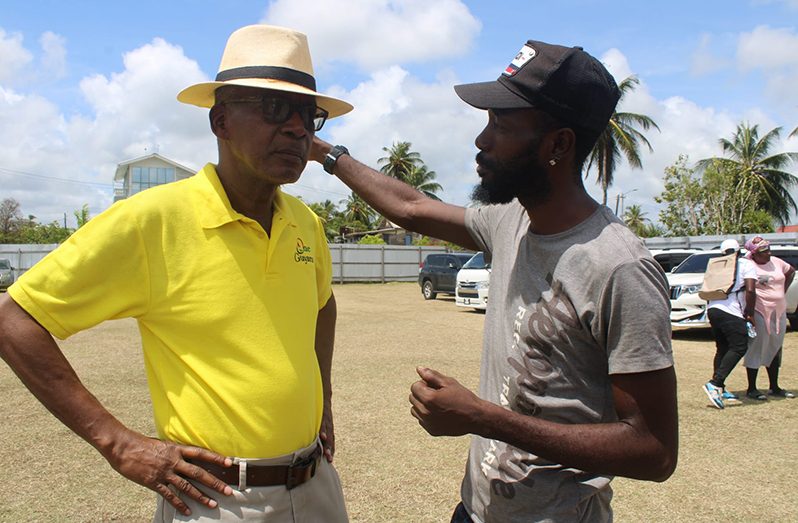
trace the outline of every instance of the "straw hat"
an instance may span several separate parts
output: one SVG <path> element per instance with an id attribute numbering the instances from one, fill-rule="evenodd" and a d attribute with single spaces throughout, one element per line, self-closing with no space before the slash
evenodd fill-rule
<path id="1" fill-rule="evenodd" d="M 353 109 L 352 105 L 344 101 L 316 92 L 316 85 L 306 35 L 290 29 L 266 25 L 251 25 L 236 30 L 228 39 L 215 81 L 196 84 L 181 91 L 176 98 L 181 102 L 207 108 L 214 106 L 214 94 L 216 89 L 225 85 L 234 85 L 261 88 L 309 95 L 315 97 L 318 106 L 328 111 L 331 118 L 345 114 Z"/>

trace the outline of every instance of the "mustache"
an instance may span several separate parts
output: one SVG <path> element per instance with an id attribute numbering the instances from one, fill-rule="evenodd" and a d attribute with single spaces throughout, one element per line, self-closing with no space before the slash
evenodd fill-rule
<path id="1" fill-rule="evenodd" d="M 483 152 L 479 152 L 476 156 L 476 160 L 477 164 L 488 169 L 492 170 L 496 170 L 500 167 L 498 162 L 487 157 Z"/>

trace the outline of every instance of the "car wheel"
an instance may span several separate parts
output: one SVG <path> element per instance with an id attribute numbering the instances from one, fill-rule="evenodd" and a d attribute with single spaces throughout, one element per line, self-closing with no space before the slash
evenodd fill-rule
<path id="1" fill-rule="evenodd" d="M 422 293 L 425 300 L 431 300 L 436 298 L 437 294 L 433 289 L 432 281 L 428 280 L 424 280 L 422 287 Z"/>

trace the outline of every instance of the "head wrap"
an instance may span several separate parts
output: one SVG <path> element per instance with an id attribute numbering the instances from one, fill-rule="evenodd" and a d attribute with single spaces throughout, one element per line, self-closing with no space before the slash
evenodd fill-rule
<path id="1" fill-rule="evenodd" d="M 770 246 L 770 242 L 760 236 L 756 236 L 751 239 L 745 242 L 745 247 L 748 252 L 749 256 L 755 253 L 761 252 L 769 250 Z"/>

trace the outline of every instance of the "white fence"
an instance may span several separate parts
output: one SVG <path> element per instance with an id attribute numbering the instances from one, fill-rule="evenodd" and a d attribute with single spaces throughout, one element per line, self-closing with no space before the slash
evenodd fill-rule
<path id="1" fill-rule="evenodd" d="M 17 277 L 28 269 L 58 246 L 58 244 L 0 244 L 0 258 L 8 259 L 11 265 L 14 269 L 15 276 Z"/>
<path id="2" fill-rule="evenodd" d="M 348 244 L 330 244 L 333 269 L 333 281 L 337 283 L 358 282 L 417 281 L 419 265 L 429 253 L 446 253 L 445 247 L 435 246 L 364 245 Z M 0 244 L 0 258 L 9 258 L 17 277 L 27 270 L 57 246 L 57 244 Z"/>
<path id="3" fill-rule="evenodd" d="M 329 244 L 333 266 L 333 281 L 337 283 L 358 282 L 416 281 L 418 275 L 418 269 L 420 264 L 429 253 L 446 253 L 445 247 L 435 246 L 369 245 L 346 244 Z M 722 241 L 728 238 L 737 239 L 741 245 L 755 235 L 730 235 L 644 238 L 645 245 L 651 249 L 686 248 L 712 249 L 718 247 Z M 9 259 L 18 277 L 57 246 L 57 244 L 0 244 L 0 257 Z M 798 233 L 770 233 L 761 235 L 773 244 L 798 245 Z"/>

